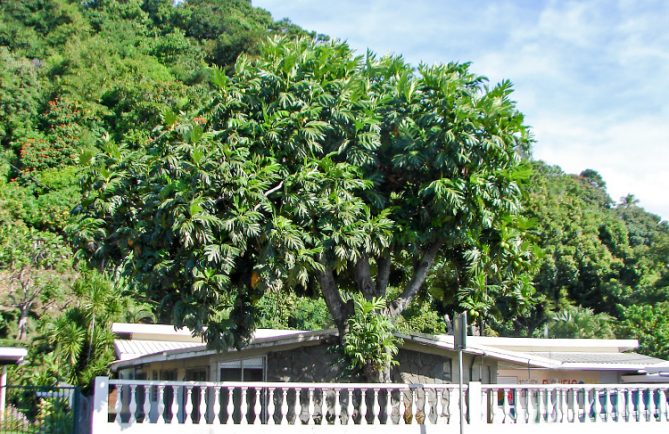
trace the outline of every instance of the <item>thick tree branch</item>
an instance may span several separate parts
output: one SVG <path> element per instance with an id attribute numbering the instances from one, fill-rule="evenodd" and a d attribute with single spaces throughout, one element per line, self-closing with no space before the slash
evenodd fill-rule
<path id="1" fill-rule="evenodd" d="M 354 275 L 355 281 L 358 289 L 364 295 L 365 299 L 370 300 L 375 296 L 375 290 L 374 283 L 371 277 L 369 259 L 367 255 L 363 254 L 355 264 Z"/>
<path id="2" fill-rule="evenodd" d="M 334 276 L 334 272 L 330 266 L 326 264 L 326 260 L 322 257 L 321 262 L 324 268 L 323 272 L 319 276 L 320 285 L 323 296 L 329 311 L 339 331 L 339 335 L 340 339 L 344 337 L 347 332 L 348 326 L 347 322 L 349 317 L 353 314 L 353 307 L 352 302 L 346 303 L 343 300 L 340 293 Z"/>
<path id="3" fill-rule="evenodd" d="M 385 251 L 382 255 L 377 258 L 377 267 L 376 290 L 376 296 L 378 297 L 385 296 L 387 288 L 389 282 L 389 278 L 391 270 L 391 259 L 389 251 Z"/>
<path id="4" fill-rule="evenodd" d="M 431 244 L 425 252 L 423 256 L 416 266 L 414 272 L 414 276 L 406 287 L 402 294 L 388 306 L 388 314 L 392 317 L 399 315 L 409 304 L 418 292 L 424 282 L 438 252 L 443 244 L 443 241 L 439 240 Z"/>

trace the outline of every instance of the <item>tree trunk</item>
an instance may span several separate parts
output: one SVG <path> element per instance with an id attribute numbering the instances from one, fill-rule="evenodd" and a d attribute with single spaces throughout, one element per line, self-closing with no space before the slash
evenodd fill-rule
<path id="1" fill-rule="evenodd" d="M 28 303 L 19 305 L 20 312 L 20 316 L 18 321 L 17 340 L 22 341 L 26 339 L 28 322 L 30 309 L 32 303 Z"/>
<path id="2" fill-rule="evenodd" d="M 321 290 L 326 304 L 338 330 L 340 344 L 344 344 L 344 339 L 348 332 L 348 321 L 354 313 L 354 308 L 352 300 L 344 302 L 339 291 L 334 275 L 334 271 L 328 265 L 324 264 L 324 270 L 319 277 Z"/>
<path id="3" fill-rule="evenodd" d="M 325 302 L 338 330 L 339 340 L 340 345 L 344 345 L 349 330 L 348 321 L 354 314 L 353 300 L 343 301 L 334 272 L 324 255 L 320 259 L 323 270 L 318 278 Z M 372 276 L 369 257 L 365 254 L 355 263 L 352 272 L 357 289 L 368 301 L 374 297 L 385 296 L 391 269 L 391 256 L 387 250 L 376 258 L 377 271 L 375 280 Z M 399 297 L 387 306 L 383 313 L 393 317 L 402 313 L 420 290 L 437 255 L 443 244 L 443 240 L 436 240 L 427 247 L 414 269 L 414 275 L 407 286 Z M 390 382 L 390 366 L 380 371 L 374 368 L 372 363 L 368 362 L 363 369 L 363 374 L 369 382 L 377 383 L 384 382 Z"/>

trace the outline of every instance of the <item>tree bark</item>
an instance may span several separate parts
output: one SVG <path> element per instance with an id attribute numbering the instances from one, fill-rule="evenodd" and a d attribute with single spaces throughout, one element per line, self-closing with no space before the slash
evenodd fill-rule
<path id="1" fill-rule="evenodd" d="M 371 274 L 369 260 L 368 256 L 364 253 L 356 263 L 354 271 L 355 279 L 358 290 L 362 293 L 366 300 L 371 300 L 375 295 L 375 286 Z"/>
<path id="2" fill-rule="evenodd" d="M 376 290 L 377 296 L 385 296 L 386 294 L 388 284 L 391 270 L 391 258 L 390 253 L 391 252 L 387 251 L 377 258 L 377 267 Z"/>
<path id="3" fill-rule="evenodd" d="M 348 319 L 354 314 L 354 309 L 352 301 L 344 302 L 339 291 L 332 268 L 322 260 L 321 262 L 324 268 L 319 277 L 321 289 L 325 302 L 338 330 L 340 342 L 343 343 L 344 338 L 348 332 Z"/>
<path id="4" fill-rule="evenodd" d="M 20 314 L 18 322 L 17 339 L 19 341 L 25 340 L 27 333 L 28 319 L 30 310 L 32 303 L 27 303 L 19 305 Z"/>

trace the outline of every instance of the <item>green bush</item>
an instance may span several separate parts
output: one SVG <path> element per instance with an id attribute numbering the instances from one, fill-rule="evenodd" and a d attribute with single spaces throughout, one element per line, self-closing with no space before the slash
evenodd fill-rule
<path id="1" fill-rule="evenodd" d="M 368 381 L 389 381 L 387 374 L 391 366 L 397 364 L 393 357 L 398 353 L 399 340 L 393 333 L 394 327 L 389 318 L 383 315 L 382 310 L 387 306 L 384 298 L 374 298 L 367 300 L 361 295 L 355 295 L 353 298 L 355 315 L 348 321 L 349 331 L 346 337 L 343 347 L 344 356 L 351 365 L 352 370 L 360 372 L 365 376 Z"/>

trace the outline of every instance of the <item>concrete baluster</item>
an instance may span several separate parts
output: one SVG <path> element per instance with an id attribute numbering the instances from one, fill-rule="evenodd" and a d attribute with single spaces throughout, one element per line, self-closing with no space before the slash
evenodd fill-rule
<path id="1" fill-rule="evenodd" d="M 632 422 L 633 414 L 633 396 L 632 389 L 626 389 L 625 392 L 625 421 L 629 423 L 630 422 Z"/>
<path id="2" fill-rule="evenodd" d="M 117 396 L 115 406 L 115 423 L 119 424 L 119 426 L 122 422 L 121 413 L 123 406 L 123 402 L 124 388 L 121 384 L 116 386 Z"/>
<path id="3" fill-rule="evenodd" d="M 534 408 L 534 400 L 535 390 L 531 388 L 527 388 L 527 414 L 528 412 L 527 420 L 528 424 L 531 423 L 535 423 L 536 421 L 536 416 Z"/>
<path id="4" fill-rule="evenodd" d="M 592 410 L 591 414 L 593 415 L 593 422 L 597 422 L 601 421 L 600 404 L 599 393 L 599 389 L 595 387 L 593 387 L 591 392 L 592 394 Z"/>
<path id="5" fill-rule="evenodd" d="M 157 386 L 157 390 L 156 415 L 157 415 L 156 424 L 164 424 L 166 416 L 165 413 L 164 390 L 165 386 L 161 384 Z"/>
<path id="6" fill-rule="evenodd" d="M 223 413 L 221 398 L 220 400 L 222 388 L 216 386 L 212 387 L 213 397 L 213 404 L 211 405 L 212 413 L 210 416 L 211 423 L 217 425 L 221 424 L 222 411 Z"/>
<path id="7" fill-rule="evenodd" d="M 667 398 L 665 389 L 657 388 L 657 392 L 659 399 L 658 418 L 658 422 L 664 422 L 668 421 L 667 414 Z"/>
<path id="8" fill-rule="evenodd" d="M 136 412 L 137 408 L 136 393 L 136 387 L 138 387 L 134 384 L 130 386 L 130 394 L 129 415 L 128 424 L 133 425 L 136 421 Z"/>
<path id="9" fill-rule="evenodd" d="M 272 387 L 268 388 L 267 417 L 267 424 L 276 424 L 276 420 L 274 419 L 276 409 L 275 404 L 276 389 Z"/>
<path id="10" fill-rule="evenodd" d="M 341 418 L 342 410 L 342 406 L 340 401 L 341 397 L 340 389 L 336 388 L 333 392 L 334 392 L 332 411 L 331 416 L 333 420 L 333 425 L 339 425 L 342 423 Z"/>
<path id="11" fill-rule="evenodd" d="M 240 425 L 248 425 L 249 423 L 248 418 L 250 413 L 251 407 L 248 401 L 248 386 L 242 386 L 241 388 L 240 411 L 241 415 L 240 420 Z"/>
<path id="12" fill-rule="evenodd" d="M 411 388 L 408 392 L 408 397 L 404 401 L 404 408 L 405 406 L 404 416 L 405 424 L 412 424 L 415 417 L 414 410 L 414 393 Z"/>
<path id="13" fill-rule="evenodd" d="M 648 422 L 656 422 L 656 416 L 655 391 L 652 387 L 645 390 L 648 396 L 647 413 L 648 414 L 647 419 Z"/>
<path id="14" fill-rule="evenodd" d="M 234 415 L 234 411 L 233 388 L 228 386 L 227 391 L 228 393 L 226 411 L 227 415 L 225 424 L 233 424 L 235 423 L 233 415 Z"/>
<path id="15" fill-rule="evenodd" d="M 387 425 L 391 425 L 392 423 L 392 409 L 393 411 L 392 402 L 392 389 L 387 389 L 386 392 L 386 410 L 385 408 L 386 419 L 385 424 Z"/>
<path id="16" fill-rule="evenodd" d="M 606 423 L 610 423 L 612 421 L 613 417 L 613 412 L 611 400 L 611 390 L 608 386 L 604 392 L 604 398 L 605 398 L 603 411 L 604 417 Z"/>
<path id="17" fill-rule="evenodd" d="M 175 424 L 180 423 L 179 420 L 179 389 L 183 390 L 183 388 L 178 388 L 177 385 L 172 385 L 173 395 L 171 406 L 172 417 L 170 422 Z"/>
<path id="18" fill-rule="evenodd" d="M 367 421 L 367 405 L 366 401 L 367 391 L 365 388 L 361 389 L 361 394 L 359 410 L 360 412 L 360 424 L 365 426 L 368 422 Z"/>
<path id="19" fill-rule="evenodd" d="M 192 390 L 193 386 L 186 386 L 185 391 L 184 408 L 183 423 L 188 425 L 192 424 L 193 420 L 192 419 L 193 413 Z"/>
<path id="20" fill-rule="evenodd" d="M 289 409 L 287 395 L 287 388 L 282 388 L 282 399 L 280 415 L 279 420 L 279 424 L 283 424 L 285 419 L 286 424 L 288 424 L 289 423 L 288 418 L 288 411 Z"/>
<path id="21" fill-rule="evenodd" d="M 262 399 L 263 389 L 259 387 L 255 387 L 255 399 L 253 411 L 254 415 L 254 419 L 253 424 L 262 424 L 262 412 L 261 403 Z"/>
<path id="22" fill-rule="evenodd" d="M 314 400 L 314 390 L 313 388 L 309 388 L 307 392 L 307 407 L 308 411 L 307 418 L 307 425 L 313 425 L 315 421 L 314 420 L 315 405 Z"/>
<path id="23" fill-rule="evenodd" d="M 144 391 L 143 414 L 143 419 L 141 423 L 146 424 L 150 423 L 150 414 L 151 404 L 150 400 L 152 387 L 148 385 L 142 386 Z"/>

